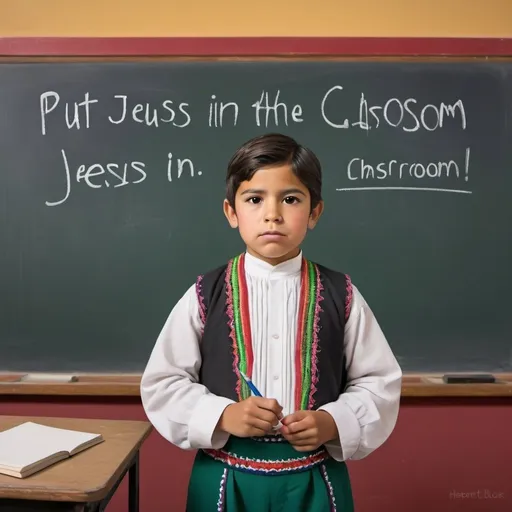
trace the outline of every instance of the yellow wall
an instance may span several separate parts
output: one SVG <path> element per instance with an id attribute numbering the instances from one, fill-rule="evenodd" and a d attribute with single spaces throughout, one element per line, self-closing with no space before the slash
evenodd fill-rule
<path id="1" fill-rule="evenodd" d="M 512 0 L 252 0 L 7 0 L 0 0 L 0 36 L 279 36 L 375 36 L 512 37 Z"/>

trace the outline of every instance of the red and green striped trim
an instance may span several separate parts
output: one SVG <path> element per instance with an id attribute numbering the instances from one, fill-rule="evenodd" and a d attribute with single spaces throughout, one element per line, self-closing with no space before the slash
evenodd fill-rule
<path id="1" fill-rule="evenodd" d="M 303 259 L 301 271 L 301 289 L 300 293 L 295 356 L 295 410 L 309 410 L 314 404 L 313 395 L 316 390 L 317 374 L 318 320 L 321 285 L 317 266 L 308 260 Z"/>
<path id="2" fill-rule="evenodd" d="M 226 279 L 228 295 L 228 313 L 230 317 L 232 343 L 234 354 L 234 369 L 238 379 L 237 388 L 237 392 L 239 400 L 243 400 L 247 398 L 251 395 L 250 391 L 245 381 L 241 378 L 240 371 L 252 378 L 253 360 L 252 339 L 248 299 L 247 285 L 245 275 L 245 254 L 241 254 L 230 261 L 226 273 Z"/>
<path id="3" fill-rule="evenodd" d="M 317 370 L 318 328 L 321 294 L 322 287 L 317 266 L 303 257 L 301 268 L 301 288 L 299 304 L 295 358 L 295 410 L 304 410 L 311 409 L 314 404 L 314 395 L 318 379 Z M 231 330 L 230 335 L 232 340 L 233 358 L 233 368 L 237 378 L 237 393 L 239 400 L 243 400 L 252 395 L 246 383 L 241 377 L 240 370 L 251 378 L 253 367 L 253 355 L 247 285 L 245 273 L 245 252 L 229 261 L 226 273 L 227 309 Z"/>

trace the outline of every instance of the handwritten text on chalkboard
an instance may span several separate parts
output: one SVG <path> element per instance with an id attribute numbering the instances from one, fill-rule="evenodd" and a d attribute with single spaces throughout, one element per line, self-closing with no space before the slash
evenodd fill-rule
<path id="1" fill-rule="evenodd" d="M 135 102 L 126 94 L 115 94 L 109 101 L 109 113 L 102 109 L 102 100 L 89 92 L 75 101 L 63 101 L 57 91 L 49 90 L 39 94 L 39 106 L 42 137 L 49 133 L 50 123 L 63 122 L 68 130 L 92 130 L 97 123 L 109 123 L 114 126 L 136 123 L 151 129 L 163 129 L 166 125 L 176 129 L 187 129 L 201 123 L 214 130 L 229 127 L 236 127 L 242 117 L 251 120 L 255 126 L 273 129 L 308 122 L 308 118 L 319 119 L 335 131 L 358 130 L 368 133 L 384 129 L 400 130 L 405 136 L 418 131 L 435 132 L 449 126 L 466 130 L 468 121 L 462 100 L 433 103 L 422 102 L 416 98 L 390 98 L 380 104 L 372 104 L 362 92 L 350 96 L 342 85 L 336 84 L 326 89 L 317 102 L 317 112 L 305 111 L 301 104 L 285 100 L 285 93 L 281 90 L 263 90 L 252 103 L 241 105 L 236 102 L 222 99 L 216 94 L 208 94 L 208 107 L 202 118 L 193 117 L 190 102 L 166 99 L 158 104 Z M 384 190 L 394 189 L 438 191 L 471 194 L 465 187 L 452 187 L 454 179 L 466 184 L 469 180 L 471 148 L 466 147 L 465 151 L 446 161 L 434 158 L 430 161 L 403 161 L 398 158 L 370 162 L 364 155 L 346 155 L 340 165 L 344 167 L 346 187 L 335 189 L 339 191 Z M 65 148 L 60 148 L 63 171 L 63 186 L 54 199 L 45 201 L 46 206 L 58 206 L 66 202 L 72 193 L 73 183 L 84 184 L 92 189 L 108 187 L 116 188 L 140 184 L 148 178 L 147 163 L 137 160 L 122 163 L 110 162 L 94 162 L 90 163 L 72 162 Z M 166 168 L 162 169 L 170 183 L 185 176 L 195 177 L 203 175 L 188 155 L 178 155 L 173 151 L 166 154 Z M 346 116 L 347 104 L 357 102 L 358 114 L 355 119 Z M 450 179 L 450 186 L 442 186 L 445 179 Z M 394 186 L 388 186 L 391 179 Z"/>

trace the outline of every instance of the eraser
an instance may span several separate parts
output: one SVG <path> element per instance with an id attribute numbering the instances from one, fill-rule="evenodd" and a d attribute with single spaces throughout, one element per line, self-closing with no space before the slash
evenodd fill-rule
<path id="1" fill-rule="evenodd" d="M 68 383 L 75 382 L 78 380 L 77 376 L 70 374 L 63 374 L 41 373 L 30 373 L 25 375 L 20 379 L 22 382 L 41 383 Z"/>
<path id="2" fill-rule="evenodd" d="M 484 373 L 455 373 L 453 374 L 447 374 L 443 375 L 443 381 L 446 383 L 496 383 L 496 378 L 492 374 Z"/>

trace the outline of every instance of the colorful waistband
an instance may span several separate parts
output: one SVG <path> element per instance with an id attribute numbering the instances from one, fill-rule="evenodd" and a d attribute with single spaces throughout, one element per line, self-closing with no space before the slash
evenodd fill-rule
<path id="1" fill-rule="evenodd" d="M 322 447 L 314 451 L 301 456 L 299 452 L 295 451 L 296 456 L 283 457 L 274 459 L 249 456 L 243 456 L 227 449 L 204 449 L 203 452 L 215 460 L 220 462 L 233 469 L 263 475 L 279 475 L 300 472 L 309 470 L 319 465 L 330 457 L 326 449 Z M 269 455 L 267 450 L 265 455 Z"/>

